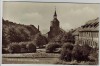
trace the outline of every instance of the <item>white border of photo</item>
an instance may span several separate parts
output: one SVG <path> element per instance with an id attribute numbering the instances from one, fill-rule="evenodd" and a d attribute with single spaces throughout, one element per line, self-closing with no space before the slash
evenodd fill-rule
<path id="1" fill-rule="evenodd" d="M 45 66 L 48 64 L 6 64 L 2 64 L 2 11 L 3 13 L 2 8 L 3 10 L 2 2 L 5 1 L 26 1 L 39 2 L 64 2 L 77 3 L 96 3 L 100 4 L 100 0 L 0 0 L 0 50 L 1 48 L 0 53 L 0 60 L 1 66 L 34 66 L 32 65 L 36 66 L 41 65 L 41 66 Z M 47 65 L 49 66 L 56 66 L 52 64 L 49 64 Z M 82 66 L 90 66 L 88 65 L 81 65 Z M 99 53 L 99 60 L 100 58 L 100 51 Z M 62 65 L 56 65 L 58 66 L 64 66 Z M 99 32 L 99 36 L 100 38 L 100 34 Z M 67 66 L 71 66 L 73 65 L 69 65 Z M 97 65 L 92 65 L 95 66 Z M 100 16 L 98 17 L 100 18 Z M 100 21 L 100 19 L 98 20 Z M 77 66 L 76 64 L 75 66 Z M 99 15 L 100 15 L 100 14 L 99 13 Z M 100 31 L 100 28 L 99 29 Z M 99 41 L 99 43 L 100 43 L 100 42 Z M 100 46 L 100 45 L 99 44 L 99 46 Z M 99 50 L 100 50 L 100 49 L 99 48 Z M 100 64 L 100 61 L 99 62 Z M 79 66 L 80 66 L 80 65 L 79 65 Z"/>
<path id="2" fill-rule="evenodd" d="M 42 2 L 70 2 L 83 3 L 100 3 L 100 0 L 2 0 L 5 1 L 29 1 Z"/>

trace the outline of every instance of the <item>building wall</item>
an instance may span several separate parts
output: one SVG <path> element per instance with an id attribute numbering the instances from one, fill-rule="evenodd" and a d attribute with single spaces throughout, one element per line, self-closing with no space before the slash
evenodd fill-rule
<path id="1" fill-rule="evenodd" d="M 56 27 L 50 27 L 50 30 L 48 34 L 48 38 L 50 39 L 58 35 L 60 30 L 60 28 Z"/>
<path id="2" fill-rule="evenodd" d="M 98 46 L 99 42 L 99 31 L 82 31 L 84 32 L 79 32 L 79 44 L 83 44 L 81 45 L 85 44 L 89 44 L 91 47 L 95 48 L 96 47 L 100 47 Z"/>

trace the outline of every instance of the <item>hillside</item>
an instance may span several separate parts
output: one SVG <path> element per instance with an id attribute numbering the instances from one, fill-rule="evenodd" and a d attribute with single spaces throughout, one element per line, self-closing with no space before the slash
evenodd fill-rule
<path id="1" fill-rule="evenodd" d="M 4 48 L 5 47 L 9 44 L 13 42 L 23 42 L 24 40 L 24 42 L 28 41 L 32 41 L 37 33 L 39 33 L 38 29 L 33 25 L 27 25 L 21 24 L 17 24 L 7 20 L 2 19 L 2 24 L 3 22 L 2 29 L 2 40 L 3 38 L 2 43 Z"/>

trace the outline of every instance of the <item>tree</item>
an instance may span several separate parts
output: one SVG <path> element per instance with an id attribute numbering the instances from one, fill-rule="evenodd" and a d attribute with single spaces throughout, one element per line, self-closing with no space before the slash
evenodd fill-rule
<path id="1" fill-rule="evenodd" d="M 61 60 L 70 61 L 72 60 L 72 54 L 71 53 L 73 48 L 73 44 L 71 43 L 65 43 L 64 45 L 63 43 L 61 54 L 60 58 Z"/>
<path id="2" fill-rule="evenodd" d="M 89 56 L 92 48 L 87 44 L 86 44 L 82 46 L 76 45 L 75 45 L 72 52 L 73 58 L 74 60 L 81 61 L 88 61 L 89 60 L 88 56 Z"/>
<path id="3" fill-rule="evenodd" d="M 75 38 L 72 34 L 72 32 L 68 32 L 64 37 L 64 41 L 66 42 L 70 42 L 74 44 L 75 42 Z"/>
<path id="4" fill-rule="evenodd" d="M 2 48 L 6 48 L 7 46 L 10 42 L 9 38 L 10 36 L 8 34 L 8 28 L 5 27 L 7 26 L 3 26 L 2 33 Z"/>
<path id="5" fill-rule="evenodd" d="M 46 44 L 47 44 L 47 40 L 43 35 L 42 37 L 41 33 L 37 33 L 39 34 L 36 34 L 35 39 L 35 45 L 40 48 L 44 47 L 42 46 Z"/>
<path id="6" fill-rule="evenodd" d="M 21 53 L 25 53 L 29 51 L 28 50 L 26 46 L 28 43 L 29 42 L 20 42 L 19 44 L 21 48 Z"/>
<path id="7" fill-rule="evenodd" d="M 53 53 L 56 49 L 57 48 L 61 47 L 60 46 L 59 44 L 48 44 L 46 47 L 46 52 L 49 53 Z"/>
<path id="8" fill-rule="evenodd" d="M 20 53 L 21 52 L 21 48 L 19 44 L 17 43 L 10 43 L 10 45 L 8 47 L 8 51 L 11 53 Z"/>
<path id="9" fill-rule="evenodd" d="M 6 48 L 10 43 L 15 42 L 21 42 L 26 41 L 24 42 L 29 41 L 33 41 L 35 34 L 37 34 L 39 32 L 37 28 L 33 25 L 27 25 L 21 24 L 17 24 L 7 20 L 2 19 L 3 23 L 3 26 L 2 33 L 3 31 L 2 36 L 2 44 L 3 48 Z"/>

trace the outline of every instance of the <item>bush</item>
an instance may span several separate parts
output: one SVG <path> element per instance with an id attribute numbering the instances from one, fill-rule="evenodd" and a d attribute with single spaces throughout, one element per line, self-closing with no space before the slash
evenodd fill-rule
<path id="1" fill-rule="evenodd" d="M 78 45 L 75 45 L 73 49 L 72 54 L 73 58 L 72 59 L 74 60 L 81 61 L 82 57 L 82 47 Z"/>
<path id="2" fill-rule="evenodd" d="M 48 44 L 46 47 L 46 52 L 49 53 L 53 53 L 56 49 L 57 48 L 61 47 L 60 46 L 59 44 Z"/>
<path id="3" fill-rule="evenodd" d="M 75 45 L 72 52 L 73 58 L 74 60 L 81 61 L 88 61 L 89 60 L 88 56 L 89 56 L 92 48 L 87 44 L 86 44 L 82 46 L 76 45 Z"/>
<path id="4" fill-rule="evenodd" d="M 7 49 L 8 48 L 2 48 L 2 53 L 4 54 L 9 53 Z"/>
<path id="5" fill-rule="evenodd" d="M 25 42 L 20 42 L 19 44 L 21 47 L 21 53 L 25 53 L 28 52 L 27 47 L 26 49 L 26 45 L 29 43 Z"/>
<path id="6" fill-rule="evenodd" d="M 11 53 L 20 53 L 21 52 L 21 48 L 19 44 L 17 43 L 11 43 L 8 47 L 8 51 Z"/>
<path id="7" fill-rule="evenodd" d="M 36 46 L 32 43 L 30 43 L 26 45 L 26 47 L 28 51 L 28 52 L 33 53 L 31 52 L 36 52 Z"/>
<path id="8" fill-rule="evenodd" d="M 90 61 L 95 61 L 98 65 L 99 57 L 99 51 L 94 49 L 94 47 L 91 51 L 89 58 Z"/>
<path id="9" fill-rule="evenodd" d="M 62 60 L 69 61 L 75 60 L 80 61 L 89 61 L 89 56 L 91 52 L 91 48 L 92 49 L 88 44 L 81 45 L 83 46 L 78 45 L 74 45 L 70 43 L 65 43 L 67 44 L 64 44 L 62 48 L 61 55 L 60 59 Z"/>
<path id="10" fill-rule="evenodd" d="M 65 43 L 64 43 L 62 47 L 62 48 L 72 50 L 73 48 L 73 44 L 69 42 Z"/>
<path id="11" fill-rule="evenodd" d="M 62 47 L 60 59 L 63 60 L 67 61 L 71 61 L 72 56 L 71 58 L 72 54 L 71 54 L 73 47 L 72 43 L 65 43 L 65 45 L 64 43 Z"/>

